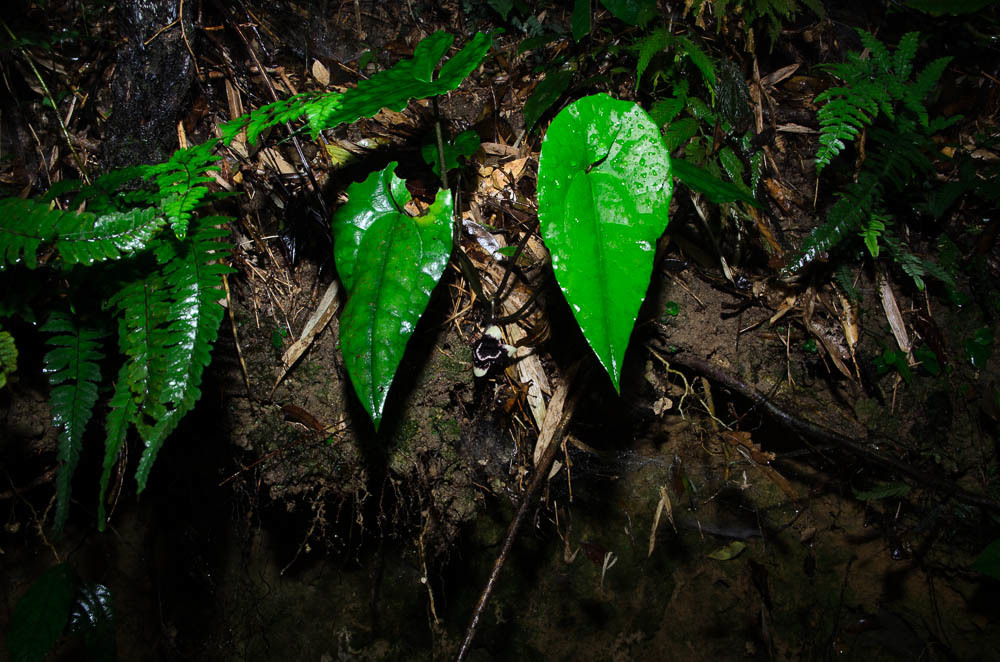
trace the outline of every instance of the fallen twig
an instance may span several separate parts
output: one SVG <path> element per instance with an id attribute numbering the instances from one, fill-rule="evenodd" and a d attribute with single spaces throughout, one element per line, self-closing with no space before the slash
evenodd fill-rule
<path id="1" fill-rule="evenodd" d="M 579 389 L 586 380 L 586 372 L 579 377 L 575 377 L 575 367 L 565 376 L 563 386 L 558 390 L 574 388 L 573 396 L 563 396 L 565 400 L 560 413 L 555 407 L 550 406 L 546 419 L 552 415 L 554 424 L 550 438 L 553 443 L 549 443 L 541 457 L 535 464 L 535 473 L 506 532 L 501 549 L 474 610 L 456 659 L 461 662 L 468 653 L 484 608 L 495 586 L 497 579 L 516 538 L 520 526 L 527 517 L 529 510 L 541 488 L 548 481 L 549 469 L 560 448 L 562 438 L 565 434 L 574 409 Z M 560 395 L 558 391 L 553 400 Z"/>
<path id="2" fill-rule="evenodd" d="M 969 492 L 959 487 L 949 480 L 927 474 L 901 461 L 881 455 L 855 440 L 799 417 L 781 408 L 752 386 L 743 383 L 740 379 L 703 359 L 682 351 L 670 355 L 671 364 L 679 365 L 703 375 L 748 399 L 786 427 L 805 437 L 841 448 L 872 463 L 900 474 L 926 487 L 941 491 L 962 502 L 1000 512 L 1000 503 L 984 495 Z"/>

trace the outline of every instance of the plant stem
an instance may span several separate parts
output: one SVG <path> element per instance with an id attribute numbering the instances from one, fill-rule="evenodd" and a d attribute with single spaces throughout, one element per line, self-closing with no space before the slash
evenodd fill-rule
<path id="1" fill-rule="evenodd" d="M 435 117 L 435 131 L 438 153 L 438 159 L 442 184 L 445 190 L 449 189 L 449 186 L 445 161 L 444 146 L 437 95 L 432 100 Z"/>

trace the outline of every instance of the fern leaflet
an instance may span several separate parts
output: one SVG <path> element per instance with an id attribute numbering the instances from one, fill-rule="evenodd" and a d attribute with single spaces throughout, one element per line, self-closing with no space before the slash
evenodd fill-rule
<path id="1" fill-rule="evenodd" d="M 213 180 L 208 172 L 220 170 L 216 163 L 218 158 L 213 151 L 220 140 L 212 140 L 205 143 L 175 152 L 168 162 L 144 167 L 144 176 L 155 182 L 159 190 L 157 195 L 160 208 L 170 224 L 177 238 L 183 240 L 194 211 L 204 203 L 210 189 L 205 185 Z"/>
<path id="2" fill-rule="evenodd" d="M 824 104 L 818 113 L 821 136 L 815 161 L 818 173 L 846 147 L 845 140 L 853 141 L 867 126 L 873 125 L 880 111 L 891 120 L 896 120 L 897 111 L 894 104 L 899 103 L 913 114 L 922 127 L 928 127 L 928 115 L 923 101 L 932 90 L 951 58 L 947 57 L 937 59 L 926 67 L 911 81 L 913 63 L 919 40 L 919 33 L 911 32 L 902 37 L 894 54 L 869 32 L 858 29 L 862 42 L 872 55 L 866 60 L 851 52 L 845 63 L 825 65 L 821 67 L 846 84 L 828 89 L 816 97 L 815 102 Z"/>
<path id="3" fill-rule="evenodd" d="M 663 51 L 671 44 L 673 39 L 665 27 L 659 27 L 647 35 L 637 40 L 633 46 L 637 54 L 636 77 L 636 85 L 640 82 L 643 74 L 654 56 Z"/>
<path id="4" fill-rule="evenodd" d="M 0 201 L 0 257 L 0 268 L 23 261 L 29 269 L 37 268 L 37 253 L 40 246 L 55 239 L 57 224 L 64 213 L 57 210 L 50 212 L 46 206 L 40 205 L 34 201 L 15 198 L 7 198 Z"/>
<path id="5" fill-rule="evenodd" d="M 14 339 L 9 332 L 0 329 L 0 389 L 6 385 L 8 375 L 12 373 L 16 370 L 18 353 Z"/>
<path id="6" fill-rule="evenodd" d="M 105 424 L 106 437 L 105 450 L 98 497 L 98 529 L 104 532 L 108 519 L 105 507 L 105 499 L 111 475 L 125 441 L 132 422 L 136 419 L 138 408 L 136 400 L 132 397 L 127 381 L 128 363 L 120 369 L 114 392 Z"/>
<path id="7" fill-rule="evenodd" d="M 54 528 L 61 531 L 67 518 L 72 477 L 80 456 L 85 429 L 92 415 L 97 399 L 100 377 L 99 362 L 104 358 L 98 341 L 102 334 L 94 329 L 79 326 L 73 318 L 63 313 L 54 312 L 41 330 L 58 334 L 48 339 L 48 344 L 54 348 L 45 355 L 46 372 L 51 385 L 50 402 L 53 424 L 61 429 L 58 446 L 58 458 L 60 465 L 56 481 L 57 497 Z"/>
<path id="8" fill-rule="evenodd" d="M 322 131 L 366 117 L 372 117 L 384 108 L 399 111 L 413 98 L 425 98 L 446 93 L 456 88 L 482 61 L 492 44 L 492 35 L 477 32 L 461 50 L 442 64 L 436 76 L 434 70 L 451 45 L 454 36 L 440 31 L 422 40 L 416 47 L 412 58 L 400 61 L 390 69 L 382 71 L 344 92 L 319 93 L 309 92 L 269 104 L 231 121 L 222 127 L 222 140 L 228 144 L 246 127 L 249 142 L 255 142 L 261 133 L 271 127 L 306 116 L 311 134 L 314 138 Z"/>
<path id="9" fill-rule="evenodd" d="M 210 361 L 210 356 L 224 312 L 218 303 L 223 275 L 233 271 L 219 261 L 229 248 L 215 240 L 228 235 L 228 231 L 213 226 L 227 219 L 209 217 L 192 222 L 193 234 L 188 242 L 164 244 L 157 252 L 160 259 L 169 258 L 163 269 L 163 281 L 168 284 L 169 311 L 161 340 L 155 347 L 163 352 L 153 359 L 153 387 L 149 390 L 158 397 L 147 401 L 137 425 L 146 445 L 136 472 L 139 491 L 144 489 L 150 470 L 163 443 L 185 414 L 192 409 L 200 397 L 200 387 L 203 371 Z"/>

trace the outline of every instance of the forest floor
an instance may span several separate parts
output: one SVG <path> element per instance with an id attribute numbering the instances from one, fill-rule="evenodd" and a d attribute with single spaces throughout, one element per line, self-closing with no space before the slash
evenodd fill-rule
<path id="1" fill-rule="evenodd" d="M 1000 307 L 997 203 L 1000 17 L 993 6 L 967 15 L 935 17 L 899 3 L 829 3 L 822 17 L 803 6 L 792 16 L 726 9 L 726 3 L 661 3 L 645 28 L 627 24 L 594 2 L 588 35 L 573 39 L 570 2 L 412 3 L 185 3 L 183 22 L 156 26 L 147 39 L 176 40 L 154 69 L 131 71 L 138 101 L 127 112 L 114 105 L 115 49 L 125 41 L 119 8 L 81 13 L 77 3 L 22 3 L 3 18 L 17 36 L 0 54 L 4 77 L 0 182 L 8 195 L 37 195 L 61 179 L 141 161 L 216 137 L 223 121 L 303 91 L 342 89 L 411 55 L 415 44 L 438 29 L 454 33 L 458 48 L 475 32 L 501 28 L 486 59 L 456 91 L 310 138 L 276 127 L 258 144 L 226 147 L 213 187 L 236 194 L 217 203 L 232 219 L 227 308 L 198 406 L 165 445 L 139 499 L 127 468 L 108 532 L 96 533 L 93 499 L 102 460 L 100 440 L 82 456 L 68 529 L 60 539 L 47 534 L 59 432 L 50 424 L 41 335 L 31 319 L 0 318 L 18 342 L 18 365 L 0 394 L 4 578 L 0 630 L 33 580 L 58 558 L 112 591 L 120 659 L 446 659 L 454 657 L 511 519 L 536 470 L 536 442 L 557 399 L 572 413 L 557 458 L 504 567 L 473 644 L 472 659 L 1000 659 L 999 554 L 980 556 L 1000 535 L 1000 387 L 993 347 Z M 570 101 L 598 92 L 638 102 L 656 118 L 675 99 L 685 102 L 663 127 L 674 153 L 751 192 L 758 204 L 718 203 L 679 182 L 617 393 L 572 318 L 537 226 L 537 167 L 547 124 Z M 446 138 L 472 128 L 481 144 L 451 175 L 461 230 L 457 245 L 473 272 L 452 260 L 406 350 L 377 433 L 355 395 L 341 356 L 337 316 L 344 303 L 330 249 L 329 213 L 345 202 L 347 186 L 394 161 L 417 201 L 432 201 L 439 181 L 421 155 L 439 121 Z M 952 58 L 925 103 L 928 115 L 952 120 L 931 136 L 926 168 L 882 196 L 882 256 L 873 257 L 858 228 L 805 257 L 799 247 L 862 174 L 879 143 L 865 133 L 817 175 L 819 93 L 838 83 L 825 66 L 866 50 L 856 28 L 867 30 L 892 52 L 906 33 L 920 31 L 914 71 L 945 55 Z M 472 353 L 489 325 L 519 310 L 502 328 L 518 359 L 474 377 Z M 165 126 L 162 148 L 129 145 L 125 137 L 136 127 Z M 46 78 L 66 134 L 45 99 L 39 80 Z M 81 643 L 70 638 L 58 653 L 70 660 Z M 883 112 L 878 128 L 903 133 Z M 303 331 L 325 314 L 315 336 Z M 3 296 L 17 286 L 7 271 Z"/>

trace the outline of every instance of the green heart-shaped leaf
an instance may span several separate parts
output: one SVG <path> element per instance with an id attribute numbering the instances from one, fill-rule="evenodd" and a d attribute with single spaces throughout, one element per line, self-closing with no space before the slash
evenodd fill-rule
<path id="1" fill-rule="evenodd" d="M 349 376 L 360 399 L 378 429 L 388 393 L 408 341 L 428 303 L 433 289 L 443 273 L 451 252 L 451 229 L 452 201 L 450 192 L 442 190 L 424 216 L 411 218 L 402 208 L 411 199 L 404 183 L 392 173 L 397 164 L 393 161 L 382 171 L 373 173 L 364 182 L 348 186 L 349 202 L 335 213 L 332 223 L 335 240 L 335 261 L 349 298 L 340 318 L 341 349 Z"/>
<path id="2" fill-rule="evenodd" d="M 600 94 L 579 99 L 559 113 L 550 126 L 542 146 L 538 176 L 539 216 L 544 239 L 551 252 L 555 275 L 587 339 L 618 390 L 622 360 L 641 304 L 650 281 L 656 242 L 667 226 L 672 186 L 670 158 L 656 125 L 638 105 Z"/>

